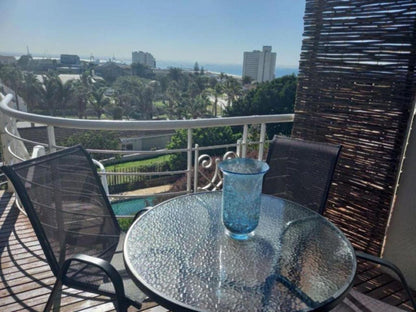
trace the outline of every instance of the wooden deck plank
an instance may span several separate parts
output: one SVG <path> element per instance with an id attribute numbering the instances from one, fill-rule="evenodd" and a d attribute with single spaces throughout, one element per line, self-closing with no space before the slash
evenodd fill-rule
<path id="1" fill-rule="evenodd" d="M 396 280 L 392 280 L 390 283 L 386 284 L 382 287 L 379 287 L 367 293 L 367 295 L 368 295 L 376 299 L 382 300 L 382 299 L 395 293 L 403 289 L 403 287 L 400 282 Z"/>
<path id="2" fill-rule="evenodd" d="M 11 206 L 12 201 L 9 194 L 0 191 L 0 312 L 19 311 L 42 311 L 46 303 L 55 280 L 49 266 L 45 261 L 43 253 L 28 219 L 15 208 Z M 360 290 L 370 296 L 406 310 L 411 310 L 407 296 L 399 283 L 380 270 L 376 265 L 360 260 L 357 270 L 357 276 L 354 281 L 354 288 Z M 102 311 L 115 311 L 113 303 L 105 297 L 73 289 L 64 288 L 61 300 L 61 312 L 81 311 L 85 312 Z M 167 312 L 168 310 L 151 301 L 144 303 L 140 311 L 153 312 Z M 137 311 L 132 306 L 128 312 Z"/>

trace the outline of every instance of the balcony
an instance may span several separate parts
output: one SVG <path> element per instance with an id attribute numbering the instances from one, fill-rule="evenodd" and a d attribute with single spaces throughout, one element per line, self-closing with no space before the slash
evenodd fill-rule
<path id="1" fill-rule="evenodd" d="M 48 152 L 63 148 L 55 143 L 56 128 L 104 130 L 158 131 L 184 129 L 187 134 L 187 147 L 175 150 L 89 150 L 95 154 L 131 155 L 135 154 L 151 156 L 178 153 L 185 153 L 186 166 L 175 171 L 139 172 L 141 176 L 184 176 L 183 188 L 167 194 L 172 196 L 216 187 L 215 160 L 209 155 L 213 149 L 225 149 L 231 154 L 244 157 L 250 149 L 255 149 L 257 158 L 264 159 L 267 143 L 265 132 L 270 123 L 293 122 L 292 136 L 311 140 L 342 144 L 343 148 L 330 193 L 325 216 L 342 229 L 355 248 L 379 255 L 396 263 L 404 272 L 412 287 L 416 289 L 416 270 L 414 265 L 416 257 L 414 193 L 414 178 L 416 174 L 416 131 L 413 125 L 415 111 L 416 73 L 416 3 L 410 0 L 377 2 L 371 1 L 320 1 L 306 0 L 305 28 L 296 101 L 294 114 L 169 121 L 132 121 L 124 122 L 62 119 L 24 113 L 8 108 L 13 96 L 7 95 L 1 100 L 1 127 L 4 161 L 10 162 L 31 157 L 25 145 L 40 145 Z M 3 193 L 0 208 L 2 278 L 0 307 L 10 310 L 42 308 L 54 279 L 42 260 L 42 253 L 24 215 L 11 206 L 13 200 L 8 193 Z M 355 285 L 357 290 L 401 308 L 411 310 L 398 282 L 377 268 L 360 263 Z M 197 128 L 230 126 L 242 127 L 242 136 L 238 141 L 216 146 L 199 146 L 192 143 L 192 132 Z M 113 309 L 112 303 L 103 303 L 98 296 L 87 301 L 89 295 L 78 293 L 78 297 L 67 296 L 63 310 Z M 45 141 L 36 142 L 21 138 L 17 130 L 18 120 L 45 125 Z M 260 125 L 256 140 L 249 141 L 249 125 Z M 112 199 L 145 197 L 143 195 L 129 195 L 113 192 L 109 194 Z M 101 172 L 102 178 L 125 174 L 111 172 Z M 202 177 L 206 177 L 205 183 L 198 184 Z M 206 168 L 210 173 L 202 173 Z M 166 194 L 156 194 L 161 198 Z"/>
<path id="2" fill-rule="evenodd" d="M 162 149 L 158 150 L 89 150 L 97 155 L 110 153 L 123 156 L 136 155 L 155 155 L 177 153 L 187 153 L 187 168 L 183 170 L 156 172 L 140 172 L 139 175 L 158 176 L 181 175 L 186 177 L 185 189 L 156 194 L 151 193 L 136 195 L 109 193 L 110 198 L 114 200 L 145 197 L 150 195 L 164 198 L 199 191 L 203 189 L 214 189 L 218 181 L 214 169 L 209 177 L 203 172 L 205 167 L 213 166 L 221 158 L 208 156 L 211 149 L 226 148 L 228 155 L 245 156 L 249 147 L 256 149 L 258 159 L 264 159 L 265 149 L 267 142 L 265 138 L 266 128 L 269 123 L 293 122 L 294 114 L 193 120 L 152 122 L 135 121 L 129 122 L 85 120 L 75 120 L 36 115 L 20 112 L 9 107 L 12 96 L 6 95 L 0 105 L 2 113 L 2 135 L 3 147 L 4 161 L 10 163 L 32 157 L 25 146 L 36 146 L 33 151 L 43 150 L 49 152 L 64 148 L 55 144 L 55 128 L 60 127 L 84 130 L 127 130 L 140 131 L 147 130 L 158 131 L 185 129 L 188 135 L 187 148 L 175 150 Z M 4 307 L 10 310 L 21 308 L 39 310 L 45 303 L 54 279 L 43 257 L 40 247 L 24 213 L 12 206 L 14 199 L 9 193 L 3 191 L 0 203 L 2 214 L 1 218 L 2 226 L 2 275 Z M 411 310 L 410 305 L 398 282 L 375 266 L 362 262 L 359 266 L 359 273 L 355 282 L 356 289 L 404 309 Z M 228 125 L 239 126 L 243 129 L 242 138 L 235 143 L 213 146 L 200 146 L 192 144 L 192 131 L 196 128 L 219 127 Z M 111 310 L 115 307 L 104 298 L 67 289 L 62 302 L 62 310 Z M 21 121 L 45 125 L 46 142 L 36 142 L 21 138 L 16 125 Z M 248 141 L 248 129 L 251 124 L 260 124 L 259 140 L 254 142 Z M 149 302 L 144 305 L 143 310 L 150 311 L 164 311 L 155 302 Z M 103 180 L 119 173 L 100 171 Z M 194 182 L 200 180 L 201 173 L 207 183 L 201 186 Z"/>

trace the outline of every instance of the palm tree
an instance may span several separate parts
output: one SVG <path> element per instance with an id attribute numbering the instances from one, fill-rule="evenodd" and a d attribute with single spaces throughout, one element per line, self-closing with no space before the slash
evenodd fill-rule
<path id="1" fill-rule="evenodd" d="M 180 104 L 183 100 L 179 90 L 179 87 L 177 82 L 173 80 L 169 82 L 166 94 L 168 104 L 167 111 L 169 118 L 173 119 L 180 118 L 180 111 L 179 106 Z"/>
<path id="2" fill-rule="evenodd" d="M 114 88 L 116 92 L 116 96 L 115 98 L 116 102 L 123 110 L 124 114 L 131 118 L 142 119 L 142 110 L 141 112 L 142 105 L 142 91 L 144 86 L 140 78 L 133 76 L 125 76 L 123 77 L 119 77 L 115 83 Z"/>
<path id="3" fill-rule="evenodd" d="M 201 94 L 201 89 L 199 85 L 198 85 L 196 81 L 191 81 L 188 85 L 188 89 L 187 91 L 188 95 L 191 99 L 195 99 L 197 96 Z"/>
<path id="4" fill-rule="evenodd" d="M 64 117 L 65 113 L 66 106 L 71 97 L 72 93 L 72 90 L 73 80 L 69 80 L 64 83 L 62 81 L 59 77 L 60 76 L 55 75 L 54 78 L 54 84 L 56 89 L 55 96 L 55 102 L 56 100 L 55 108 L 55 112 L 56 114 L 58 109 L 60 110 L 60 114 Z"/>
<path id="5" fill-rule="evenodd" d="M 94 81 L 91 75 L 88 71 L 84 71 L 81 75 L 79 80 L 71 80 L 59 86 L 60 92 L 59 102 L 63 111 L 69 102 L 77 112 L 78 118 L 82 119 L 87 117 L 86 113 L 88 104 L 92 103 L 91 98 L 91 91 L 94 84 Z"/>
<path id="6" fill-rule="evenodd" d="M 48 110 L 50 115 L 55 116 L 57 109 L 61 104 L 63 95 L 62 83 L 58 75 L 54 74 L 47 74 L 42 76 L 43 78 L 43 87 L 42 91 L 43 97 L 43 109 Z"/>
<path id="7" fill-rule="evenodd" d="M 177 82 L 181 79 L 182 75 L 182 70 L 180 68 L 174 67 L 170 67 L 169 70 L 168 75 L 167 75 L 169 79 Z"/>
<path id="8" fill-rule="evenodd" d="M 150 85 L 148 85 L 143 88 L 142 93 L 142 109 L 144 117 L 144 119 L 152 119 L 153 115 L 153 104 L 154 92 L 154 88 Z"/>
<path id="9" fill-rule="evenodd" d="M 242 82 L 244 85 L 249 84 L 251 83 L 253 79 L 249 76 L 245 75 L 242 79 Z"/>
<path id="10" fill-rule="evenodd" d="M 109 98 L 105 96 L 106 87 L 100 86 L 94 86 L 91 90 L 91 98 L 90 103 L 98 119 L 100 119 L 102 114 L 104 113 L 104 108 L 109 102 Z"/>
<path id="11" fill-rule="evenodd" d="M 74 80 L 69 80 L 62 84 L 62 93 L 61 91 L 62 97 L 60 102 L 61 106 L 61 113 L 63 117 L 65 114 L 65 109 L 67 108 L 67 104 L 68 104 L 71 98 L 73 90 L 73 86 Z"/>
<path id="12" fill-rule="evenodd" d="M 227 95 L 227 104 L 229 108 L 235 99 L 236 101 L 237 96 L 240 95 L 241 91 L 241 86 L 239 82 L 234 78 L 230 76 L 226 76 L 224 87 L 224 90 Z"/>
<path id="13" fill-rule="evenodd" d="M 24 100 L 27 105 L 27 108 L 29 112 L 33 112 L 35 109 L 39 107 L 42 100 L 42 85 L 41 83 L 33 73 L 29 72 L 24 75 L 24 82 L 23 82 L 21 94 Z"/>
<path id="14" fill-rule="evenodd" d="M 206 115 L 207 111 L 207 107 L 210 103 L 208 98 L 205 94 L 201 94 L 196 97 L 196 98 L 191 100 L 187 106 L 186 111 L 187 109 L 188 116 L 195 119 L 203 116 Z"/>
<path id="15" fill-rule="evenodd" d="M 71 98 L 75 106 L 79 119 L 86 118 L 86 112 L 87 106 L 89 102 L 90 93 L 90 89 L 85 85 L 85 81 L 79 80 L 78 80 L 74 82 L 73 81 L 72 86 Z"/>
<path id="16" fill-rule="evenodd" d="M 23 80 L 23 76 L 21 71 L 14 66 L 5 66 L 1 68 L 0 76 L 4 84 L 13 90 L 15 94 L 16 106 L 17 110 L 19 110 L 20 109 L 19 104 L 18 94 L 20 93 L 22 85 Z"/>
<path id="17" fill-rule="evenodd" d="M 213 114 L 216 118 L 217 117 L 218 99 L 218 98 L 223 92 L 223 85 L 219 83 L 217 83 L 214 88 L 214 99 L 215 97 L 213 108 Z"/>

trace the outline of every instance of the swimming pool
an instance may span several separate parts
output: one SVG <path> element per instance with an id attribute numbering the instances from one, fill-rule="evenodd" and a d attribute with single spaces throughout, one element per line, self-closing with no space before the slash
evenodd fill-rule
<path id="1" fill-rule="evenodd" d="M 149 196 L 151 197 L 142 198 L 130 199 L 122 200 L 114 202 L 111 203 L 113 210 L 116 216 L 123 216 L 134 215 L 140 210 L 144 209 L 145 207 L 152 206 L 154 201 L 155 197 Z"/>

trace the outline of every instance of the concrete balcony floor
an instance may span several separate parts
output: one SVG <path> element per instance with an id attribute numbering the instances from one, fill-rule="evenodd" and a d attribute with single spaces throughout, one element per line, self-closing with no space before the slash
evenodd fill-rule
<path id="1" fill-rule="evenodd" d="M 11 311 L 42 311 L 55 281 L 54 277 L 48 265 L 44 260 L 44 255 L 28 219 L 13 205 L 12 197 L 7 193 L 0 190 L 0 308 L 2 312 Z M 405 310 L 412 310 L 400 283 L 381 271 L 377 266 L 365 263 L 359 263 L 358 273 L 354 283 L 355 289 L 368 295 Z M 64 288 L 60 311 L 114 311 L 114 305 L 105 297 L 72 289 Z M 154 302 L 150 301 L 144 303 L 140 311 L 155 312 L 168 311 Z M 128 311 L 137 311 L 133 307 Z"/>

